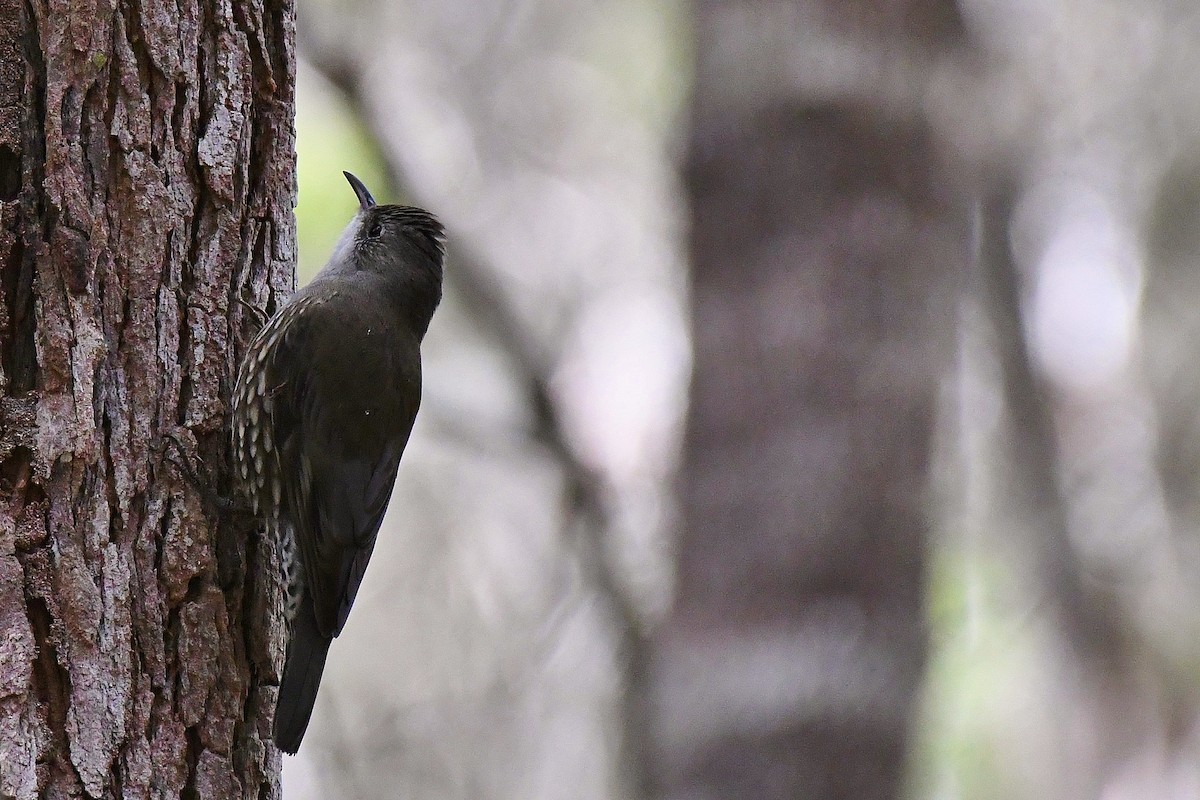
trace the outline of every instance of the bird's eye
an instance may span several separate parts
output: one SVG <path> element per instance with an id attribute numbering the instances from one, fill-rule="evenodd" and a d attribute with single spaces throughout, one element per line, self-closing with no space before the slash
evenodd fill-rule
<path id="1" fill-rule="evenodd" d="M 367 239 L 376 239 L 380 237 L 382 232 L 382 224 L 377 218 L 368 224 L 365 234 Z"/>

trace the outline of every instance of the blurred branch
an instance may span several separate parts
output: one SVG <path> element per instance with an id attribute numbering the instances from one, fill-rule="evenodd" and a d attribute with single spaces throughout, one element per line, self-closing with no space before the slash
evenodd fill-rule
<path id="1" fill-rule="evenodd" d="M 564 525 L 568 540 L 574 542 L 577 556 L 591 585 L 608 603 L 618 622 L 618 663 L 622 665 L 621 713 L 622 743 L 619 758 L 630 786 L 641 786 L 645 771 L 641 764 L 645 726 L 641 724 L 640 706 L 633 691 L 642 684 L 649 644 L 639 610 L 623 588 L 608 553 L 604 537 L 613 524 L 606 504 L 603 478 L 580 460 L 569 444 L 569 437 L 551 390 L 551 369 L 541 347 L 536 345 L 489 272 L 467 245 L 460 243 L 455 246 L 454 268 L 449 279 L 477 324 L 491 334 L 491 339 L 514 365 L 519 380 L 524 383 L 535 418 L 531 437 L 546 447 L 563 472 L 571 516 Z M 389 174 L 403 182 L 397 166 L 387 159 Z M 631 787 L 630 797 L 646 797 L 646 793 Z"/>
<path id="2" fill-rule="evenodd" d="M 1121 626 L 1108 601 L 1085 585 L 1083 558 L 1071 538 L 1066 502 L 1061 487 L 1061 467 L 1054 422 L 1046 387 L 1033 368 L 1022 321 L 1020 279 L 1008 235 L 1018 191 L 1010 185 L 1000 185 L 984 198 L 979 214 L 979 261 L 984 300 L 996 337 L 996 347 L 1002 371 L 1004 401 L 1009 412 L 1011 431 L 1012 484 L 1017 508 L 1028 509 L 1034 549 L 1045 586 L 1055 605 L 1059 623 L 1074 654 L 1093 666 L 1116 667 L 1121 650 Z"/>
<path id="3" fill-rule="evenodd" d="M 493 277 L 495 271 L 486 267 L 487 257 L 462 241 L 453 242 L 453 268 L 446 277 L 476 323 L 490 335 L 490 339 L 510 361 L 526 391 L 535 417 L 531 437 L 546 447 L 563 472 L 571 515 L 563 530 L 579 532 L 565 537 L 575 543 L 576 555 L 591 585 L 606 599 L 618 622 L 618 662 L 622 669 L 621 736 L 618 757 L 627 793 L 632 797 L 646 797 L 645 729 L 636 688 L 642 686 L 648 654 L 648 637 L 637 606 L 625 590 L 608 553 L 604 536 L 614 525 L 606 503 L 604 479 L 575 454 L 551 388 L 552 366 L 544 348 L 536 342 Z M 369 92 L 365 91 L 362 65 L 347 56 L 346 50 L 300 26 L 301 56 L 342 93 L 366 125 L 394 188 L 413 186 L 401 164 L 387 151 L 386 116 L 370 102 Z"/>

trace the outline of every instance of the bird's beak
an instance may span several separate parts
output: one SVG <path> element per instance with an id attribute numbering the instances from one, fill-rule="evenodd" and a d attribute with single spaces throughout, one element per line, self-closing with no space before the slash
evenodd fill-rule
<path id="1" fill-rule="evenodd" d="M 357 177 L 345 170 L 343 174 L 351 185 L 360 202 L 360 206 L 361 210 L 366 210 L 376 205 L 376 202 L 367 188 Z"/>

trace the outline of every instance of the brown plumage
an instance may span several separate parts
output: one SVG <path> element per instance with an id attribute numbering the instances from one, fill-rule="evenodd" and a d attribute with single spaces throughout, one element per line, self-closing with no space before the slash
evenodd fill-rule
<path id="1" fill-rule="evenodd" d="M 290 634 L 274 724 L 274 739 L 283 752 L 297 751 L 310 718 L 330 642 L 341 632 L 363 576 L 421 400 L 420 345 L 441 296 L 443 253 L 441 225 L 428 212 L 407 206 L 377 205 L 360 181 L 346 173 L 360 200 L 360 210 L 343 234 L 327 266 L 262 328 L 248 348 L 234 393 L 233 425 L 235 466 L 245 493 L 281 550 Z"/>

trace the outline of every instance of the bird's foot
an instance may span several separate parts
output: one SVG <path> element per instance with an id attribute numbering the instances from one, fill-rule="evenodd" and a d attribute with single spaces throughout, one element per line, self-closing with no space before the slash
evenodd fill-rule
<path id="1" fill-rule="evenodd" d="M 240 297 L 236 297 L 235 300 L 240 305 L 254 317 L 257 323 L 257 329 L 261 329 L 265 325 L 269 318 L 268 313 L 262 308 Z"/>

